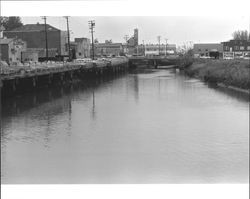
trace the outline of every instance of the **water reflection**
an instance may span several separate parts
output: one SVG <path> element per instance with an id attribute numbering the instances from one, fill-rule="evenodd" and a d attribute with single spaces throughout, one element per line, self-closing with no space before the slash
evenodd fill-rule
<path id="1" fill-rule="evenodd" d="M 94 121 L 96 119 L 96 115 L 95 104 L 95 93 L 93 90 L 93 100 L 92 113 L 92 117 Z"/>
<path id="2" fill-rule="evenodd" d="M 238 96 L 234 97 L 232 93 L 228 94 L 222 92 L 218 89 L 212 88 L 200 81 L 186 77 L 173 70 L 154 70 L 149 72 L 139 72 L 118 77 L 84 82 L 62 88 L 56 88 L 46 89 L 5 100 L 2 104 L 1 116 L 2 128 L 1 138 L 2 182 L 7 183 L 247 183 L 249 162 L 248 101 Z"/>

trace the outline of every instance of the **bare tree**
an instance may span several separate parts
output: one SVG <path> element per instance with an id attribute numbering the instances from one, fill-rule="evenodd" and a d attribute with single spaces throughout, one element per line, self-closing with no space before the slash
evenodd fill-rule
<path id="1" fill-rule="evenodd" d="M 234 40 L 249 40 L 250 38 L 250 33 L 249 35 L 247 30 L 239 30 L 234 32 L 233 33 L 232 35 Z"/>

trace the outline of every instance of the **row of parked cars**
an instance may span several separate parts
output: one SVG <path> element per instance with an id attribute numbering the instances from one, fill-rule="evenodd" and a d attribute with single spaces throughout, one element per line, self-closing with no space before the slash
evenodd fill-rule
<path id="1" fill-rule="evenodd" d="M 72 67 L 78 67 L 82 65 L 84 66 L 85 65 L 91 67 L 95 66 L 98 67 L 102 67 L 107 65 L 107 63 L 114 64 L 116 64 L 128 58 L 124 57 L 117 57 L 115 58 L 99 58 L 95 60 L 93 60 L 89 58 L 77 59 L 71 62 L 57 62 L 53 61 L 43 62 L 27 62 L 9 66 L 6 62 L 1 61 L 0 66 L 0 74 L 3 75 L 23 74 L 30 73 L 36 73 L 50 71 L 57 71 L 63 69 L 72 69 Z"/>

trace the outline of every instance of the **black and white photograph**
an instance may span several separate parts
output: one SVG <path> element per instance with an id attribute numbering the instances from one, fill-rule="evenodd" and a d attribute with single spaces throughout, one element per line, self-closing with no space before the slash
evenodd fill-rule
<path id="1" fill-rule="evenodd" d="M 6 12 L 1 7 L 0 26 L 0 101 L 1 163 L 1 187 L 8 189 L 3 198 L 15 198 L 9 188 L 14 185 L 18 188 L 26 185 L 42 187 L 49 184 L 51 190 L 58 185 L 73 186 L 88 186 L 101 187 L 133 185 L 141 190 L 140 186 L 144 185 L 145 196 L 140 197 L 133 195 L 113 198 L 152 198 L 145 195 L 152 188 L 177 186 L 173 190 L 189 189 L 189 185 L 195 185 L 197 191 L 199 186 L 227 185 L 225 199 L 230 194 L 232 198 L 245 199 L 249 196 L 249 123 L 250 79 L 250 13 L 217 14 L 225 8 L 207 5 L 207 10 L 214 7 L 216 14 L 189 14 L 196 9 L 189 10 L 182 7 L 184 14 L 169 9 L 166 3 L 149 1 L 152 7 L 144 6 L 142 1 L 119 0 L 121 1 L 82 1 L 90 7 L 83 14 L 81 1 L 54 1 L 58 8 L 50 6 L 50 1 L 40 2 L 42 8 L 32 6 L 16 8 L 17 12 L 10 11 L 13 5 L 29 5 L 21 1 L 4 1 L 0 3 L 6 6 Z M 66 12 L 60 11 L 59 7 L 68 4 L 74 7 L 79 4 L 77 11 L 65 6 Z M 172 196 L 168 198 L 192 198 L 192 195 Z M 50 13 L 43 9 L 47 5 Z M 46 198 L 56 198 L 48 194 Z M 220 198 L 215 194 L 209 197 Z M 165 198 L 158 195 L 154 198 Z M 34 5 L 40 1 L 33 1 Z"/>

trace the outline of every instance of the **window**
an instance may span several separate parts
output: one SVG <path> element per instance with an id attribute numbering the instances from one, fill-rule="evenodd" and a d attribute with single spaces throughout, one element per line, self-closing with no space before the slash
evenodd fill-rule
<path id="1" fill-rule="evenodd" d="M 247 50 L 250 50 L 250 46 L 247 46 Z"/>
<path id="2" fill-rule="evenodd" d="M 234 46 L 234 50 L 239 50 L 239 46 Z"/>
<path id="3" fill-rule="evenodd" d="M 240 46 L 240 50 L 244 50 L 245 49 L 244 46 Z"/>

